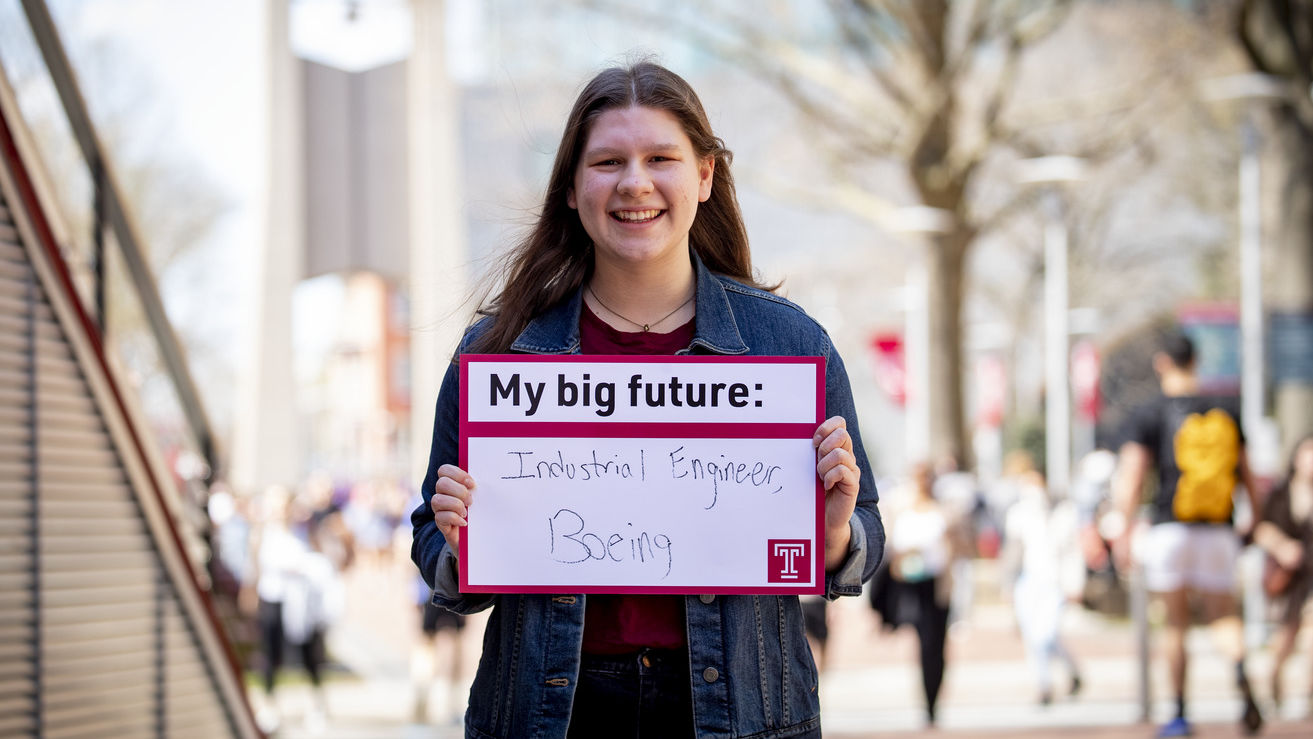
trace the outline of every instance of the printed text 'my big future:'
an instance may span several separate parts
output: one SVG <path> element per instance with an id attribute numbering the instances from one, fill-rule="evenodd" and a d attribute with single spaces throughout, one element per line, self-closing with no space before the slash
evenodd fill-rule
<path id="1" fill-rule="evenodd" d="M 751 391 L 746 383 L 704 382 L 685 382 L 674 376 L 662 381 L 645 380 L 642 374 L 633 374 L 626 387 L 629 407 L 638 407 L 642 404 L 650 408 L 667 407 L 747 407 L 750 403 L 760 408 L 763 401 L 750 399 Z M 616 402 L 616 384 L 612 382 L 591 382 L 589 373 L 583 373 L 579 382 L 568 380 L 565 374 L 557 374 L 556 405 L 560 407 L 591 407 L 598 416 L 606 417 L 614 413 Z M 504 399 L 517 408 L 526 405 L 525 416 L 532 416 L 537 412 L 547 387 L 547 382 L 522 382 L 519 372 L 511 375 L 506 382 L 496 373 L 490 375 L 490 405 L 495 407 Z M 756 383 L 753 388 L 759 392 L 763 385 Z"/>

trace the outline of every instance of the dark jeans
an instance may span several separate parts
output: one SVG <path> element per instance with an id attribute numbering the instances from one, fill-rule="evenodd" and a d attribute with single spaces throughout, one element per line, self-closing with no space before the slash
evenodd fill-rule
<path id="1" fill-rule="evenodd" d="M 583 655 L 570 721 L 568 736 L 574 738 L 601 737 L 694 737 L 691 695 L 689 658 L 686 650 L 645 649 L 639 652 L 619 655 Z"/>
<path id="2" fill-rule="evenodd" d="M 283 654 L 286 643 L 281 614 L 282 604 L 260 600 L 257 618 L 261 634 L 261 642 L 264 652 L 263 679 L 266 693 L 272 694 L 277 671 L 283 662 Z M 324 660 L 323 632 L 317 628 L 304 644 L 293 645 L 299 653 L 302 663 L 314 685 L 318 687 L 321 683 L 321 666 Z"/>
<path id="3" fill-rule="evenodd" d="M 941 687 L 945 668 L 945 648 L 949 615 L 949 609 L 936 601 L 936 577 L 922 582 L 902 584 L 913 592 L 918 606 L 918 615 L 914 622 L 920 648 L 920 660 L 924 692 L 926 697 L 928 717 L 932 723 L 936 720 L 938 695 Z"/>

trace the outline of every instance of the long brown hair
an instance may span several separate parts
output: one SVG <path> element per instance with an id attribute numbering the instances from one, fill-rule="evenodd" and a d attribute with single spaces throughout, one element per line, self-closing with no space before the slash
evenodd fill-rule
<path id="1" fill-rule="evenodd" d="M 755 287 L 774 289 L 758 283 L 753 274 L 749 246 L 730 168 L 732 154 L 714 133 L 697 95 L 683 78 L 656 63 L 644 61 L 629 66 L 604 69 L 585 86 L 569 114 L 550 176 L 544 202 L 534 227 L 512 251 L 507 261 L 505 287 L 478 312 L 493 317 L 493 324 L 470 349 L 477 352 L 504 352 L 535 316 L 573 294 L 589 276 L 592 268 L 592 243 L 575 210 L 569 207 L 567 199 L 581 154 L 594 121 L 605 111 L 640 106 L 668 111 L 679 120 L 698 158 L 715 158 L 711 196 L 699 205 L 689 234 L 689 243 L 709 269 Z"/>

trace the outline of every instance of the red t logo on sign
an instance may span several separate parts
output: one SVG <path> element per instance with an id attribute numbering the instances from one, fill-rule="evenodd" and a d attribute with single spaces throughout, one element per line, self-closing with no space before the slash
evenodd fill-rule
<path id="1" fill-rule="evenodd" d="M 767 583 L 787 583 L 809 580 L 810 564 L 810 541 L 803 539 L 768 539 L 768 566 Z"/>

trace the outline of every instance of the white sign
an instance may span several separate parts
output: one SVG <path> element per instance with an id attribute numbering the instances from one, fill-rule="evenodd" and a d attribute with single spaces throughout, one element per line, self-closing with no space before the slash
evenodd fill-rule
<path id="1" fill-rule="evenodd" d="M 824 413 L 824 360 L 814 357 L 692 357 L 468 355 L 461 359 L 461 463 L 477 480 L 476 500 L 461 540 L 461 588 L 465 592 L 820 593 L 823 586 L 823 498 L 811 438 Z"/>

